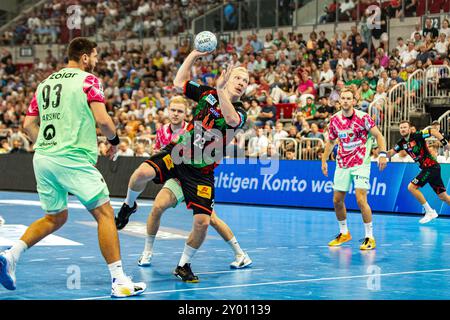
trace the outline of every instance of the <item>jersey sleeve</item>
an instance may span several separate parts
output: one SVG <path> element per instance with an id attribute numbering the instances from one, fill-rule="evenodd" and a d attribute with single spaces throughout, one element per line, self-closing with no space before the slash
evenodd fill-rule
<path id="1" fill-rule="evenodd" d="M 367 114 L 365 114 L 363 118 L 364 122 L 364 125 L 366 130 L 369 131 L 374 127 L 375 127 L 375 123 L 373 119 Z"/>
<path id="2" fill-rule="evenodd" d="M 236 106 L 236 111 L 239 117 L 240 117 L 240 121 L 238 125 L 234 127 L 229 126 L 229 127 L 234 129 L 238 129 L 243 127 L 247 119 L 247 113 L 243 107 L 242 106 L 238 106 L 237 108 Z"/>
<path id="3" fill-rule="evenodd" d="M 334 118 L 331 118 L 328 130 L 329 132 L 329 140 L 335 140 L 339 137 L 338 136 L 334 123 Z"/>
<path id="4" fill-rule="evenodd" d="M 161 141 L 161 137 L 163 128 L 160 128 L 156 133 L 156 137 L 154 147 L 153 147 L 155 151 L 159 151 L 160 150 L 162 145 Z"/>
<path id="5" fill-rule="evenodd" d="M 197 102 L 199 101 L 202 96 L 203 93 L 215 89 L 208 86 L 201 85 L 192 80 L 190 81 L 186 81 L 183 90 L 183 94 L 187 97 Z"/>
<path id="6" fill-rule="evenodd" d="M 431 137 L 431 131 L 430 129 L 426 129 L 421 131 L 420 132 L 420 136 L 424 139 Z"/>
<path id="7" fill-rule="evenodd" d="M 99 79 L 93 75 L 89 74 L 85 79 L 83 85 L 83 91 L 86 95 L 87 97 L 87 101 L 90 105 L 91 102 L 98 102 L 105 103 L 105 95 L 104 97 L 103 87 Z"/>
<path id="8" fill-rule="evenodd" d="M 397 153 L 401 151 L 402 149 L 403 151 L 403 147 L 401 143 L 399 142 L 394 146 L 393 150 Z"/>
<path id="9" fill-rule="evenodd" d="M 27 110 L 26 116 L 39 116 L 39 111 L 37 101 L 36 93 L 35 93 L 31 101 Z"/>

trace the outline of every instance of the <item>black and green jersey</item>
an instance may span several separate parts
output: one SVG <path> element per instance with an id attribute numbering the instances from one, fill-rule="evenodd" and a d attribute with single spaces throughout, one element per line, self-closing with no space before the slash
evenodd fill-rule
<path id="1" fill-rule="evenodd" d="M 429 129 L 425 130 L 419 131 L 410 134 L 409 139 L 401 138 L 393 149 L 397 152 L 404 150 L 408 153 L 414 161 L 419 163 L 420 168 L 424 169 L 425 168 L 435 167 L 439 167 L 437 160 L 430 152 L 427 146 L 427 143 L 425 139 L 431 136 L 431 133 Z"/>
<path id="2" fill-rule="evenodd" d="M 190 159 L 190 165 L 199 168 L 209 167 L 214 168 L 218 165 L 218 157 L 222 158 L 225 147 L 231 139 L 230 134 L 230 129 L 234 131 L 244 125 L 247 118 L 247 114 L 243 106 L 242 102 L 234 102 L 233 105 L 241 120 L 237 127 L 231 127 L 226 123 L 219 105 L 219 100 L 216 89 L 208 86 L 201 85 L 193 81 L 187 81 L 184 86 L 184 93 L 186 97 L 198 102 L 192 111 L 193 118 L 187 127 L 185 134 L 179 137 L 177 144 L 181 144 L 184 146 L 183 151 L 184 158 Z M 216 154 L 219 150 L 222 154 Z"/>

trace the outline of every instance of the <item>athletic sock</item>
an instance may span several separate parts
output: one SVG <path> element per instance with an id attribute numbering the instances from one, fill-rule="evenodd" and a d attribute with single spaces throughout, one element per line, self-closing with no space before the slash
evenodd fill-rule
<path id="1" fill-rule="evenodd" d="M 145 246 L 144 251 L 148 252 L 152 252 L 153 251 L 153 247 L 156 236 L 154 235 L 147 235 L 145 243 Z"/>
<path id="2" fill-rule="evenodd" d="M 426 213 L 432 212 L 433 210 L 431 207 L 428 203 L 429 202 L 425 202 L 423 205 L 423 209 L 424 208 Z"/>
<path id="3" fill-rule="evenodd" d="M 373 227 L 372 222 L 368 222 L 370 223 L 364 223 L 365 231 L 365 237 L 372 238 L 373 240 Z"/>
<path id="4" fill-rule="evenodd" d="M 129 207 L 133 207 L 136 200 L 142 191 L 134 191 L 129 188 L 128 187 L 127 196 L 125 202 Z"/>
<path id="5" fill-rule="evenodd" d="M 197 249 L 193 248 L 186 244 L 185 245 L 184 250 L 182 255 L 178 264 L 178 266 L 183 267 L 186 263 L 190 263 L 191 260 L 194 256 L 197 251 Z"/>
<path id="6" fill-rule="evenodd" d="M 108 267 L 111 275 L 112 282 L 115 279 L 122 281 L 127 280 L 127 278 L 124 273 L 123 270 L 122 266 L 122 262 L 123 261 L 119 260 L 113 263 L 109 264 L 108 263 Z"/>
<path id="7" fill-rule="evenodd" d="M 344 234 L 348 234 L 347 220 L 345 219 L 341 221 L 338 221 L 340 230 L 340 233 Z"/>
<path id="8" fill-rule="evenodd" d="M 23 241 L 22 240 L 18 240 L 8 251 L 10 252 L 15 262 L 18 262 L 22 253 L 26 251 L 28 249 L 28 245 Z"/>
<path id="9" fill-rule="evenodd" d="M 234 236 L 231 240 L 227 241 L 227 242 L 230 246 L 234 252 L 235 254 L 235 256 L 242 255 L 244 255 L 245 254 L 241 248 L 238 242 Z"/>

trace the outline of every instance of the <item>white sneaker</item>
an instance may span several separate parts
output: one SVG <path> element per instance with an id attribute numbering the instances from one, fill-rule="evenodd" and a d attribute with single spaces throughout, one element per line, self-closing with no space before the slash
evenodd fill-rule
<path id="1" fill-rule="evenodd" d="M 2 227 L 5 223 L 5 221 L 1 215 L 0 217 L 0 227 Z"/>
<path id="2" fill-rule="evenodd" d="M 141 294 L 146 290 L 146 284 L 142 282 L 137 283 L 133 283 L 130 278 L 126 278 L 126 280 L 122 280 L 121 283 L 118 279 L 114 279 L 112 285 L 111 297 L 116 298 L 121 298 L 140 295 Z"/>
<path id="3" fill-rule="evenodd" d="M 418 221 L 420 222 L 418 223 L 425 224 L 438 217 L 437 211 L 433 210 L 431 212 L 425 213 L 424 217 Z"/>
<path id="4" fill-rule="evenodd" d="M 15 290 L 16 288 L 16 278 L 15 274 L 16 264 L 12 257 L 10 253 L 6 251 L 7 252 L 4 252 L 0 253 L 0 282 L 6 289 L 11 290 Z"/>
<path id="5" fill-rule="evenodd" d="M 147 251 L 143 251 L 138 261 L 138 265 L 142 267 L 146 267 L 151 265 L 152 253 L 152 252 Z"/>
<path id="6" fill-rule="evenodd" d="M 252 261 L 246 252 L 244 255 L 237 255 L 235 259 L 230 265 L 231 268 L 239 269 L 244 268 L 251 265 L 252 263 Z"/>

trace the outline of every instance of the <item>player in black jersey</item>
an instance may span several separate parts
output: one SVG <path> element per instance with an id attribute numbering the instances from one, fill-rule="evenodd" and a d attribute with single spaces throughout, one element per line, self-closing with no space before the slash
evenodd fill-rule
<path id="1" fill-rule="evenodd" d="M 399 129 L 402 137 L 397 143 L 393 149 L 388 152 L 389 157 L 398 152 L 405 150 L 411 157 L 414 161 L 419 163 L 421 171 L 411 182 L 407 188 L 425 209 L 425 215 L 419 222 L 423 224 L 435 219 L 438 215 L 435 210 L 431 208 L 422 193 L 418 189 L 429 183 L 432 188 L 441 200 L 450 205 L 450 198 L 446 191 L 441 175 L 441 167 L 434 156 L 430 152 L 427 146 L 426 138 L 433 136 L 437 138 L 443 146 L 449 148 L 448 141 L 436 129 L 428 129 L 411 133 L 411 125 L 409 121 L 401 121 Z"/>

